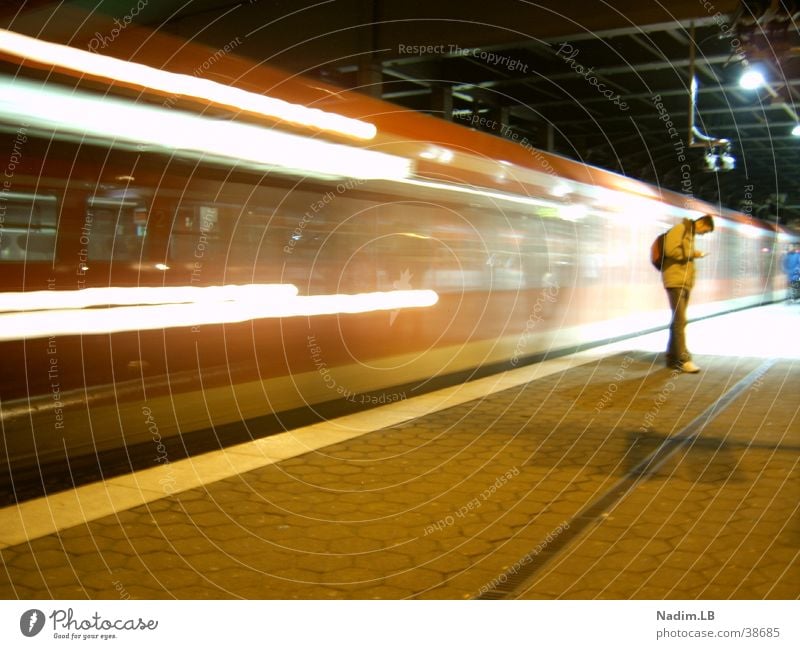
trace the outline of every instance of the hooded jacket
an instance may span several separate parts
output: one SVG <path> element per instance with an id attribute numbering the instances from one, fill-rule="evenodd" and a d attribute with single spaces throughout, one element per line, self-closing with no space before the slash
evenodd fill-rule
<path id="1" fill-rule="evenodd" d="M 664 258 L 662 268 L 662 281 L 665 288 L 685 288 L 689 290 L 693 288 L 695 280 L 694 253 L 695 223 L 689 219 L 684 219 L 681 223 L 676 225 L 667 232 L 664 242 Z"/>

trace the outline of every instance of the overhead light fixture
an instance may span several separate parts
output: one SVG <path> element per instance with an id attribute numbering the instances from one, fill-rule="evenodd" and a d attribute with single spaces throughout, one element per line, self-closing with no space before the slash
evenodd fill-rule
<path id="1" fill-rule="evenodd" d="M 730 141 L 725 138 L 718 138 L 702 133 L 695 124 L 695 114 L 697 110 L 697 102 L 698 82 L 694 70 L 694 60 L 695 56 L 694 45 L 694 24 L 691 28 L 690 51 L 690 95 L 688 145 L 691 147 L 704 147 L 709 148 L 710 153 L 717 146 L 730 146 Z"/>
<path id="2" fill-rule="evenodd" d="M 719 156 L 710 149 L 704 156 L 703 160 L 704 164 L 704 171 L 709 172 L 716 172 L 718 169 L 719 160 Z"/>
<path id="3" fill-rule="evenodd" d="M 730 171 L 734 169 L 736 161 L 735 157 L 726 151 L 719 155 L 719 171 Z"/>
<path id="4" fill-rule="evenodd" d="M 741 75 L 739 82 L 740 86 L 745 89 L 752 90 L 756 89 L 765 85 L 766 83 L 764 76 L 758 69 L 753 68 L 749 68 Z"/>
<path id="5" fill-rule="evenodd" d="M 703 157 L 704 171 L 712 173 L 731 171 L 735 168 L 736 159 L 730 152 L 729 146 L 725 146 L 719 153 L 715 147 L 709 148 Z"/>
<path id="6" fill-rule="evenodd" d="M 179 95 L 208 101 L 213 103 L 243 110 L 302 126 L 368 140 L 374 138 L 377 132 L 375 125 L 360 120 L 244 90 L 187 74 L 174 73 L 144 65 L 41 40 L 6 30 L 0 28 L 0 52 L 11 54 L 28 62 L 35 62 L 92 76 L 142 87 L 175 96 Z"/>

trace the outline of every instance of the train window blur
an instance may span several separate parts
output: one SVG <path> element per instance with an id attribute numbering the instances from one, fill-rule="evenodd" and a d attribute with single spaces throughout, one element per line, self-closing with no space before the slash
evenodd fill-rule
<path id="1" fill-rule="evenodd" d="M 136 190 L 125 189 L 103 191 L 87 198 L 86 212 L 81 233 L 81 246 L 86 248 L 88 260 L 115 262 L 137 260 L 141 253 L 141 243 L 145 234 L 147 219 L 147 206 Z"/>
<path id="2" fill-rule="evenodd" d="M 532 210 L 530 214 L 519 214 L 514 223 L 514 230 L 513 235 L 517 237 L 517 244 L 519 251 L 520 265 L 522 272 L 522 288 L 536 288 L 544 286 L 548 281 L 551 270 L 548 241 L 546 234 L 544 223 L 546 219 Z"/>
<path id="3" fill-rule="evenodd" d="M 189 261 L 193 259 L 202 259 L 207 262 L 215 258 L 220 252 L 220 208 L 212 204 L 184 202 L 175 210 L 169 241 L 169 260 Z"/>
<path id="4" fill-rule="evenodd" d="M 561 287 L 570 286 L 575 282 L 577 250 L 578 242 L 576 223 L 562 218 L 548 218 L 542 220 L 543 229 L 548 248 L 547 253 L 547 273 L 542 285 L 546 286 L 552 285 Z"/>
<path id="5" fill-rule="evenodd" d="M 598 203 L 590 193 L 565 206 L 511 206 L 487 197 L 445 194 L 419 198 L 415 190 L 378 181 L 337 183 L 254 172 L 224 164 L 188 162 L 158 154 L 59 142 L 47 147 L 43 142 L 41 168 L 26 170 L 24 189 L 0 196 L 3 221 L 0 262 L 52 261 L 57 246 L 57 259 L 68 266 L 89 261 L 77 276 L 92 285 L 126 281 L 133 261 L 140 271 L 157 273 L 145 281 L 202 284 L 258 282 L 295 284 L 302 294 L 431 289 L 441 293 L 479 290 L 512 291 L 554 286 L 592 288 L 601 304 L 615 299 L 605 288 L 652 280 L 649 267 L 641 266 L 642 277 L 631 276 L 631 260 L 643 256 L 656 233 L 683 214 L 668 207 L 649 206 L 648 219 L 640 219 L 640 208 Z M 752 284 L 769 279 L 769 236 L 754 227 L 735 226 L 736 233 L 713 258 L 717 267 L 736 279 L 738 292 L 756 290 Z M 713 237 L 705 246 L 720 246 Z"/>
<path id="6" fill-rule="evenodd" d="M 195 164 L 154 154 L 135 154 L 121 149 L 101 150 L 91 146 L 61 143 L 51 149 L 38 179 L 57 189 L 64 203 L 59 250 L 67 263 L 87 261 L 87 270 L 79 275 L 91 284 L 104 284 L 133 263 L 164 274 L 159 281 L 199 284 L 258 282 L 293 283 L 302 294 L 363 292 L 429 288 L 441 292 L 484 290 L 515 290 L 546 285 L 547 281 L 566 282 L 573 253 L 574 226 L 541 208 L 511 211 L 488 199 L 470 198 L 469 204 L 455 200 L 430 202 L 377 192 L 372 183 L 327 183 L 317 180 L 294 180 L 208 164 Z M 59 179 L 64 168 L 74 169 L 68 184 Z M 51 197 L 51 221 L 55 225 L 56 201 Z M 98 178 L 97 160 L 105 160 Z"/>
<path id="7" fill-rule="evenodd" d="M 271 222 L 274 216 L 274 205 L 259 205 L 254 202 L 243 206 L 236 216 L 231 237 L 231 252 L 235 254 L 239 251 L 247 256 L 242 260 L 245 265 L 250 265 L 255 261 L 259 246 L 263 243 L 265 235 L 270 228 L 274 228 L 277 224 Z"/>
<path id="8" fill-rule="evenodd" d="M 489 271 L 487 264 L 489 251 L 473 225 L 465 209 L 443 207 L 412 201 L 399 201 L 382 207 L 375 248 L 378 260 L 379 290 L 390 290 L 398 288 L 434 288 L 438 291 L 459 291 L 482 286 Z M 415 214 L 413 219 L 408 218 L 409 213 Z"/>
<path id="9" fill-rule="evenodd" d="M 53 261 L 56 241 L 57 201 L 55 196 L 39 193 L 25 193 L 5 192 L 0 195 L 0 208 L 2 217 L 0 233 L 0 261 L 9 262 L 32 261 Z"/>
<path id="10" fill-rule="evenodd" d="M 306 274 L 292 282 L 312 293 L 353 293 L 374 290 L 377 281 L 375 264 L 376 224 L 380 208 L 373 202 L 324 192 L 318 193 L 299 193 L 308 200 L 303 218 L 295 222 L 294 227 L 285 231 L 290 245 L 283 250 L 287 270 L 291 276 Z"/>

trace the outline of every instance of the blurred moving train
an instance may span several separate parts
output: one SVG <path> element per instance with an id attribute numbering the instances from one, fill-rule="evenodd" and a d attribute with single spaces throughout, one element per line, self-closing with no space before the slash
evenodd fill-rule
<path id="1" fill-rule="evenodd" d="M 227 54 L 214 71 L 236 81 L 223 86 L 196 74 L 209 51 L 159 35 L 142 36 L 131 26 L 99 54 L 2 31 L 0 35 L 0 283 L 0 402 L 4 436 L 0 463 L 37 464 L 138 444 L 160 444 L 162 439 L 262 415 L 369 393 L 374 404 L 406 398 L 395 386 L 412 384 L 419 391 L 433 377 L 500 363 L 510 368 L 544 353 L 666 326 L 666 298 L 647 256 L 653 237 L 682 218 L 715 213 L 718 229 L 702 243 L 711 254 L 700 267 L 690 315 L 706 315 L 780 299 L 784 294 L 779 255 L 792 237 L 774 227 L 669 191 L 366 97 L 294 77 Z"/>

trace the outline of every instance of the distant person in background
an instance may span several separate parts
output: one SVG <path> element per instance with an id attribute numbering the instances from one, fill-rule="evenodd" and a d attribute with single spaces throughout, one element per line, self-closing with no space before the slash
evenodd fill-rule
<path id="1" fill-rule="evenodd" d="M 689 373 L 699 372 L 700 368 L 692 362 L 692 358 L 686 344 L 685 329 L 687 322 L 686 314 L 691 291 L 695 282 L 695 269 L 694 260 L 707 255 L 695 248 L 695 236 L 714 231 L 714 222 L 711 215 L 706 215 L 694 221 L 686 219 L 668 231 L 665 238 L 662 271 L 662 281 L 668 295 L 672 316 L 667 353 L 667 366 Z"/>
<path id="2" fill-rule="evenodd" d="M 789 300 L 796 301 L 800 298 L 800 247 L 795 247 L 787 252 L 783 261 L 783 269 L 787 277 L 787 283 L 789 290 Z"/>

